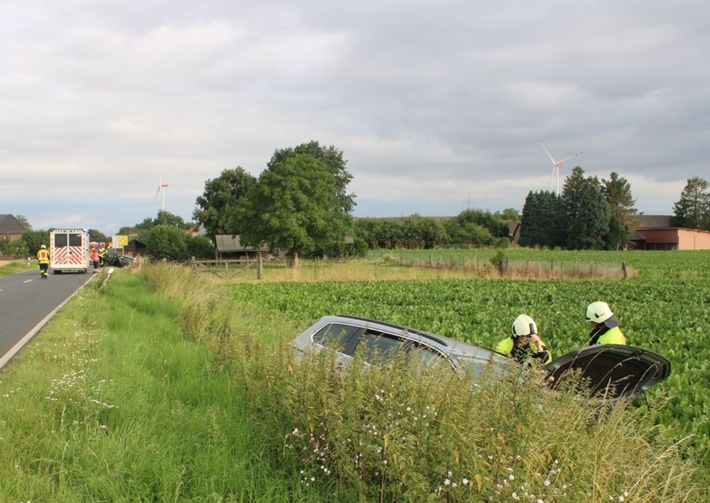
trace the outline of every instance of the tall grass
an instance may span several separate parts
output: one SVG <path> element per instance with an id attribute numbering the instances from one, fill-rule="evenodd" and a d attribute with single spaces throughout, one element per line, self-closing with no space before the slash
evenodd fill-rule
<path id="1" fill-rule="evenodd" d="M 38 266 L 36 260 L 29 261 L 27 260 L 13 260 L 9 261 L 5 260 L 0 260 L 0 277 L 22 272 L 33 269 L 38 271 Z"/>
<path id="2" fill-rule="evenodd" d="M 237 302 L 220 284 L 177 265 L 144 266 L 139 276 L 119 269 L 103 288 L 100 277 L 90 283 L 2 374 L 0 409 L 3 418 L 0 457 L 0 492 L 10 501 L 536 501 L 705 501 L 692 464 L 680 459 L 675 446 L 664 443 L 637 413 L 618 406 L 602 411 L 569 391 L 546 392 L 535 373 L 515 376 L 504 382 L 481 381 L 475 384 L 447 368 L 423 370 L 404 358 L 367 371 L 357 363 L 340 370 L 326 351 L 297 363 L 287 343 L 303 327 L 256 304 Z"/>

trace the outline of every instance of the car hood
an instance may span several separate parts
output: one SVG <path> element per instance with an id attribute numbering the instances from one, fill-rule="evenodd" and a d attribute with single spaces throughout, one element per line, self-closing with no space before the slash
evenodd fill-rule
<path id="1" fill-rule="evenodd" d="M 670 376 L 671 368 L 670 362 L 661 356 L 640 348 L 624 345 L 605 344 L 585 347 L 557 358 L 545 366 L 551 387 L 556 388 L 568 377 L 579 372 L 590 393 L 603 399 L 634 399 L 652 386 Z"/>

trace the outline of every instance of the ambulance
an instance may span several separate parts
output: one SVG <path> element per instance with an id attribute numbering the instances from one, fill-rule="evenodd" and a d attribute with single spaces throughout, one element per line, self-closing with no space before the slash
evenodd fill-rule
<path id="1" fill-rule="evenodd" d="M 90 241 L 88 229 L 76 228 L 50 228 L 50 245 L 49 249 L 50 253 L 50 267 L 54 274 L 66 272 L 71 272 L 86 273 L 90 267 Z"/>

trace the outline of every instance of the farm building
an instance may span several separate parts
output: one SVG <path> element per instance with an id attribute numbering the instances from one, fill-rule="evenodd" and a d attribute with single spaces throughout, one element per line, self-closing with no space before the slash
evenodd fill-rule
<path id="1" fill-rule="evenodd" d="M 671 226 L 670 217 L 655 215 L 640 215 L 636 217 L 638 224 L 632 236 L 631 240 L 637 249 L 644 250 L 699 250 L 710 249 L 710 232 L 706 231 L 676 227 Z"/>
<path id="2" fill-rule="evenodd" d="M 705 250 L 710 249 L 710 231 L 705 231 L 675 227 L 655 228 L 651 228 L 637 227 L 631 239 L 637 249 L 642 250 Z"/>
<path id="3" fill-rule="evenodd" d="M 141 241 L 137 239 L 131 239 L 128 243 L 124 250 L 125 254 L 131 257 L 146 256 L 147 254 L 147 245 Z"/>
<path id="4" fill-rule="evenodd" d="M 241 258 L 256 258 L 257 254 L 261 254 L 263 259 L 269 259 L 269 248 L 264 246 L 260 247 L 245 247 L 240 242 L 239 236 L 225 235 L 215 235 L 215 259 L 220 260 L 232 258 L 236 259 Z"/>
<path id="5" fill-rule="evenodd" d="M 10 214 L 0 214 L 0 239 L 6 239 L 9 241 L 14 241 L 21 238 L 22 235 L 26 230 L 22 223 L 14 216 Z"/>

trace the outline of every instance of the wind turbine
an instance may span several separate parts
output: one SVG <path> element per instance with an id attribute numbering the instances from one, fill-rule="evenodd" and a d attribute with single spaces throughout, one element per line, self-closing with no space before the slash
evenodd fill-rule
<path id="1" fill-rule="evenodd" d="M 577 156 L 583 154 L 580 152 L 560 160 L 556 161 L 550 153 L 544 144 L 541 138 L 538 138 L 543 148 L 552 162 L 553 166 L 553 174 L 556 170 L 556 195 L 559 196 L 560 194 L 560 190 L 559 171 L 562 166 L 564 162 Z"/>
<path id="2" fill-rule="evenodd" d="M 158 194 L 162 195 L 161 196 L 161 210 L 164 211 L 164 189 L 168 187 L 168 184 L 162 182 L 162 177 L 161 175 L 159 183 L 158 188 L 154 197 L 154 199 L 157 198 Z"/>

